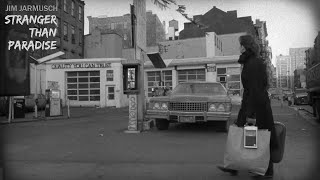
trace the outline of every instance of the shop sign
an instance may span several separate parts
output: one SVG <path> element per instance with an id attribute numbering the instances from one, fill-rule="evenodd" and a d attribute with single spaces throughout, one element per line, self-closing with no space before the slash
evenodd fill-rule
<path id="1" fill-rule="evenodd" d="M 54 69 L 72 69 L 89 68 L 109 68 L 111 67 L 111 63 L 65 63 L 63 64 L 52 64 L 51 68 Z"/>
<path id="2" fill-rule="evenodd" d="M 216 72 L 216 65 L 209 65 L 208 63 L 207 68 L 207 72 Z"/>

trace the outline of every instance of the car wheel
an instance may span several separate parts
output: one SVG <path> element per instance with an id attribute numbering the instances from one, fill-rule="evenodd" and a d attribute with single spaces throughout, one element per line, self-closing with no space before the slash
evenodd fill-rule
<path id="1" fill-rule="evenodd" d="M 166 119 L 156 119 L 156 126 L 158 130 L 167 130 L 169 127 L 169 121 Z"/>

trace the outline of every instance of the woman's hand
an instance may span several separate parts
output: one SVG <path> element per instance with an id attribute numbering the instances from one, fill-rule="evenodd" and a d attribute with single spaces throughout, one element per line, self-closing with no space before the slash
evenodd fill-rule
<path id="1" fill-rule="evenodd" d="M 246 121 L 248 125 L 256 125 L 256 119 L 251 118 L 247 118 Z"/>

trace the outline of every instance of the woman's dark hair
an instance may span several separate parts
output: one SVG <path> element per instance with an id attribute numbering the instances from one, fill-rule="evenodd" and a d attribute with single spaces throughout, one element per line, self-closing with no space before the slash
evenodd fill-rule
<path id="1" fill-rule="evenodd" d="M 244 36 L 240 36 L 239 39 L 240 45 L 244 46 L 244 48 L 248 51 L 249 51 L 253 52 L 256 56 L 260 56 L 260 48 L 258 44 L 254 38 L 250 35 L 242 35 Z"/>

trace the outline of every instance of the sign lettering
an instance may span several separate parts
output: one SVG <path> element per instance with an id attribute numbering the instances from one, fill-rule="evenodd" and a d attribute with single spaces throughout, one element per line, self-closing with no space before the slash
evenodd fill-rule
<path id="1" fill-rule="evenodd" d="M 66 63 L 64 64 L 52 64 L 51 67 L 53 69 L 71 69 L 88 68 L 109 68 L 111 67 L 111 63 Z"/>

